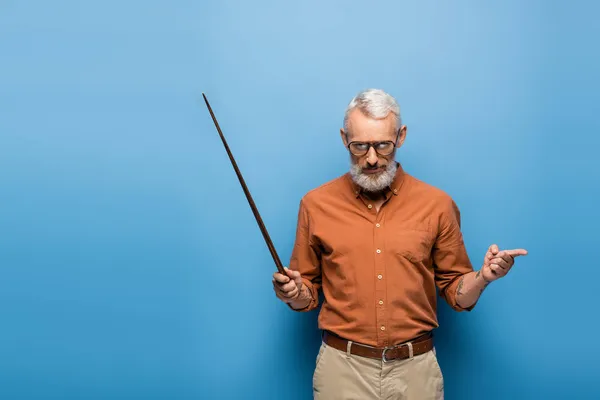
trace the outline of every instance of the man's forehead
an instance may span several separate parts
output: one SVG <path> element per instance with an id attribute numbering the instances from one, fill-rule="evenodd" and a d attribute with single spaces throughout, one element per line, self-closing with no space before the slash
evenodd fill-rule
<path id="1" fill-rule="evenodd" d="M 351 123 L 349 120 L 347 135 L 354 140 L 361 141 L 394 140 L 396 132 L 394 123 L 387 123 L 382 120 L 378 120 L 377 123 L 363 124 Z"/>

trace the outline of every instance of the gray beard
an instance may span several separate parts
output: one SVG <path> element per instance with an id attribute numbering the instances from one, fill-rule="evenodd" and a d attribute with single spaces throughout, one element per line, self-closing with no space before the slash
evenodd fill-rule
<path id="1" fill-rule="evenodd" d="M 397 165 L 394 160 L 387 165 L 386 170 L 375 176 L 368 175 L 361 172 L 361 168 L 356 164 L 351 164 L 350 174 L 354 182 L 366 191 L 373 192 L 378 192 L 388 187 L 393 182 L 397 169 Z"/>

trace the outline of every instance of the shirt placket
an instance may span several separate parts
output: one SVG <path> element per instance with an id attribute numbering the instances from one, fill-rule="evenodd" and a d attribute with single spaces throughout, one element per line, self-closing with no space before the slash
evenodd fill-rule
<path id="1" fill-rule="evenodd" d="M 376 317 L 376 323 L 377 341 L 379 346 L 387 346 L 389 342 L 389 336 L 387 324 L 386 307 L 386 281 L 387 277 L 385 272 L 384 225 L 384 209 L 383 205 L 378 213 L 373 205 L 367 201 L 366 205 L 369 210 L 370 220 L 372 224 L 373 234 L 373 241 L 374 247 L 372 250 L 374 254 L 375 290 L 374 304 Z"/>
<path id="2" fill-rule="evenodd" d="M 377 327 L 377 341 L 380 346 L 387 346 L 389 341 L 389 334 L 387 325 L 386 306 L 386 281 L 388 278 L 385 269 L 385 257 L 386 257 L 384 245 L 384 212 L 383 207 L 377 215 L 373 228 L 373 241 L 375 249 L 375 272 L 376 276 L 375 293 L 375 303 Z"/>

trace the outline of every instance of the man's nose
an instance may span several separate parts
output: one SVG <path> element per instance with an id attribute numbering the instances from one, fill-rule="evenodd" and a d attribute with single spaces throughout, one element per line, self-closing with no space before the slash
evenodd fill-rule
<path id="1" fill-rule="evenodd" d="M 366 160 L 368 164 L 372 165 L 376 165 L 378 161 L 378 157 L 377 153 L 373 147 L 370 147 L 368 151 Z"/>

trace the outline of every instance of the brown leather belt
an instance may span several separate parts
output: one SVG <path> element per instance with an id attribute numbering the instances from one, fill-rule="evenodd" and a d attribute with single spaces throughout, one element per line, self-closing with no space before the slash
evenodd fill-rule
<path id="1" fill-rule="evenodd" d="M 379 347 L 371 347 L 353 341 L 350 346 L 350 353 L 356 355 L 376 359 L 380 359 L 384 362 L 406 359 L 410 358 L 416 355 L 423 354 L 433 349 L 433 335 L 429 333 L 411 341 L 383 348 Z M 322 340 L 327 345 L 347 353 L 349 341 L 327 331 L 324 331 Z"/>

